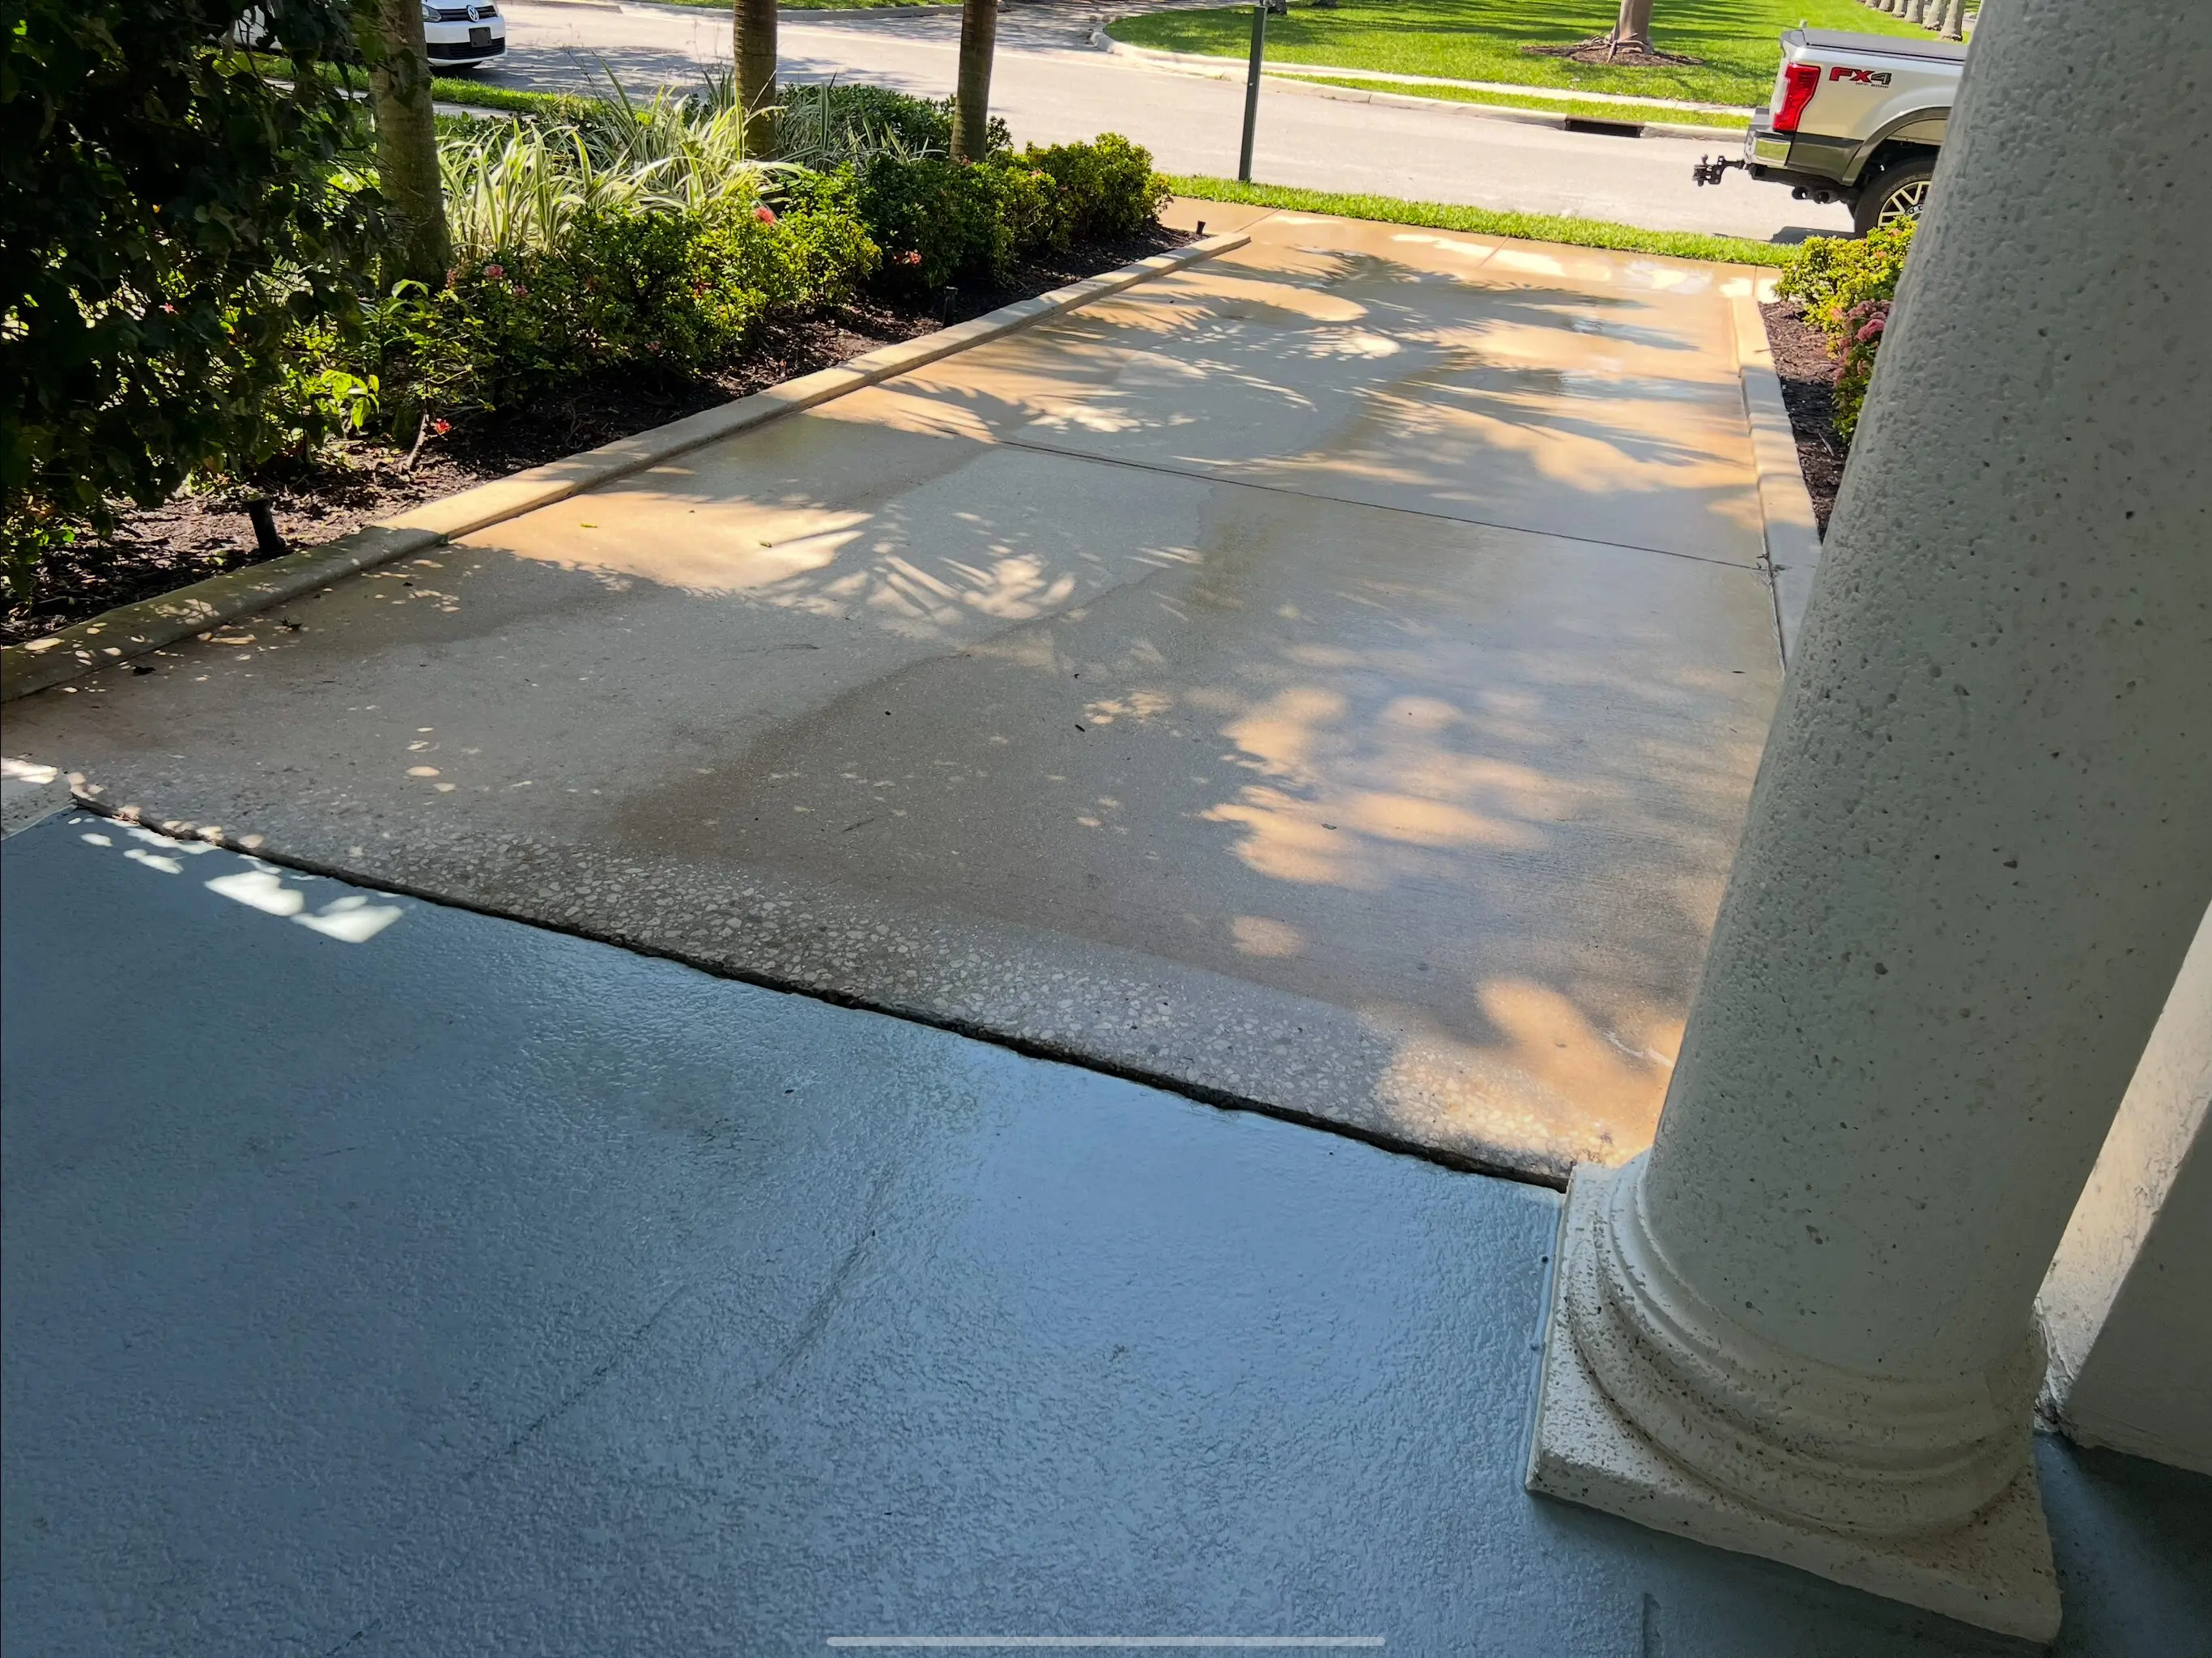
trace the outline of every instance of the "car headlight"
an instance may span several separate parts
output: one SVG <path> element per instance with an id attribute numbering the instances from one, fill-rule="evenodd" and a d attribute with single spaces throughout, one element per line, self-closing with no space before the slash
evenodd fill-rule
<path id="1" fill-rule="evenodd" d="M 441 21 L 436 9 L 425 0 L 421 8 L 422 19 L 425 23 L 434 23 Z"/>

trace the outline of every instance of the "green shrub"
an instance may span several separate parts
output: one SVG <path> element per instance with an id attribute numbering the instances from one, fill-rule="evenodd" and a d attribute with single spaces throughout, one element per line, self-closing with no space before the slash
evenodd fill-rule
<path id="1" fill-rule="evenodd" d="M 441 413 L 518 408 L 593 371 L 627 369 L 679 375 L 709 368 L 738 352 L 762 317 L 774 310 L 842 301 L 875 270 L 877 249 L 851 214 L 832 204 L 776 214 L 769 206 L 727 201 L 694 211 L 626 207 L 578 210 L 550 245 L 466 258 L 437 293 L 404 292 L 378 311 L 382 384 L 401 388 L 392 402 L 403 431 L 410 409 Z"/>
<path id="2" fill-rule="evenodd" d="M 1802 244 L 1777 281 L 1777 295 L 1802 302 L 1808 322 L 1828 337 L 1832 348 L 1838 348 L 1847 328 L 1845 319 L 1853 308 L 1870 301 L 1893 300 L 1911 247 L 1917 221 L 1909 219 L 1877 228 L 1861 239 L 1813 238 Z"/>
<path id="3" fill-rule="evenodd" d="M 854 175 L 854 205 L 885 254 L 884 281 L 890 287 L 933 291 L 963 274 L 1006 281 L 1018 259 L 1050 247 L 1065 248 L 1073 241 L 1127 238 L 1155 221 L 1170 191 L 1152 169 L 1149 152 L 1114 134 L 1095 141 L 1000 155 L 972 166 L 935 155 L 916 157 L 886 152 L 876 155 Z"/>
<path id="4" fill-rule="evenodd" d="M 762 204 L 745 210 L 728 209 L 702 216 L 697 231 L 697 259 L 708 281 L 725 288 L 757 295 L 763 311 L 841 305 L 878 270 L 879 251 L 850 208 L 830 192 L 817 192 L 811 203 L 787 203 L 780 215 Z"/>
<path id="5" fill-rule="evenodd" d="M 258 0 L 265 27 L 289 61 L 290 88 L 279 88 L 221 41 L 246 10 L 245 0 L 28 0 L 0 43 L 0 553 L 11 606 L 30 600 L 42 550 L 111 525 L 118 498 L 152 506 L 194 471 L 223 465 L 283 435 L 264 407 L 292 374 L 288 346 L 301 329 L 352 313 L 369 264 L 380 207 L 373 191 L 348 187 L 342 164 L 362 150 L 362 110 L 321 68 L 352 49 L 344 0 Z M 310 426 L 331 410 L 330 398 L 295 397 L 290 413 Z"/>
<path id="6" fill-rule="evenodd" d="M 1061 192 L 1049 173 L 1009 157 L 988 162 L 974 169 L 986 175 L 995 213 L 1006 226 L 1014 258 L 1024 258 L 1051 246 L 1066 246 L 1070 240 Z"/>
<path id="7" fill-rule="evenodd" d="M 1153 172 L 1150 153 L 1117 133 L 1105 133 L 1091 143 L 1028 149 L 1021 158 L 1028 166 L 1048 175 L 1059 188 L 1061 240 L 1121 240 L 1137 234 L 1154 222 L 1173 191 L 1164 179 Z"/>
<path id="8" fill-rule="evenodd" d="M 857 203 L 862 221 L 884 252 L 884 282 L 896 288 L 936 290 L 957 276 L 973 272 L 997 275 L 1010 271 L 1016 255 L 1014 228 L 1002 215 L 1001 168 L 991 164 L 961 164 L 939 155 L 912 158 L 884 153 L 871 160 L 857 179 Z"/>
<path id="9" fill-rule="evenodd" d="M 777 126 L 781 158 L 825 171 L 849 163 L 863 164 L 880 150 L 911 157 L 949 155 L 951 143 L 952 99 L 926 100 L 880 87 L 835 84 L 786 87 Z M 988 125 L 987 155 L 997 155 L 1012 149 L 1011 136 L 1002 118 L 992 117 Z"/>
<path id="10" fill-rule="evenodd" d="M 1848 443 L 1853 436 L 1874 370 L 1892 305 L 1911 248 L 1917 221 L 1907 219 L 1873 230 L 1862 240 L 1814 238 L 1802 244 L 1777 282 L 1778 296 L 1800 301 L 1807 323 L 1822 334 L 1837 364 L 1832 394 L 1834 422 L 1839 435 Z"/>

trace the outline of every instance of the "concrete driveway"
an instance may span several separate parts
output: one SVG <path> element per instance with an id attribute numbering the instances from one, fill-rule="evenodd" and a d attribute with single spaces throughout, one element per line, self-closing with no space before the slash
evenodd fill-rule
<path id="1" fill-rule="evenodd" d="M 940 1023 L 1475 1164 L 1557 1178 L 1576 1157 L 1622 1158 L 1648 1142 L 1779 681 L 1774 622 L 1724 288 L 1744 272 L 1274 214 L 1242 251 L 342 585 L 307 603 L 10 708 L 9 751 L 64 764 L 107 805 L 249 841 L 274 856 Z"/>
<path id="2" fill-rule="evenodd" d="M 1850 233 L 1845 209 L 1793 201 L 1786 191 L 1734 179 L 1720 188 L 1697 188 L 1690 172 L 1699 155 L 1741 146 L 1732 136 L 1614 137 L 1477 113 L 1474 106 L 1436 102 L 1419 107 L 1339 100 L 1269 82 L 1258 122 L 1255 176 L 1269 183 L 1613 220 L 1660 229 L 1698 230 L 1767 240 Z M 1224 176 L 1236 173 L 1243 86 L 1163 69 L 1089 47 L 1090 31 L 1113 17 L 1153 6 L 1023 4 L 1001 10 L 991 101 L 1020 142 L 1058 143 L 1117 130 L 1150 148 L 1163 169 Z M 526 88 L 580 88 L 609 66 L 629 86 L 696 85 L 700 69 L 731 61 L 730 11 L 646 4 L 560 5 L 508 0 L 510 52 L 481 74 L 488 82 Z M 778 27 L 782 74 L 787 81 L 860 80 L 933 98 L 950 95 L 955 81 L 959 22 L 957 11 L 785 12 Z"/>

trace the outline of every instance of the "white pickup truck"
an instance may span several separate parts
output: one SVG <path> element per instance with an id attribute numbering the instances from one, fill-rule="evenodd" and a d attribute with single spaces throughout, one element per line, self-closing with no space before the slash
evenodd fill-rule
<path id="1" fill-rule="evenodd" d="M 1730 167 L 1742 167 L 1752 179 L 1789 185 L 1797 198 L 1850 203 L 1858 234 L 1897 218 L 1916 216 L 1923 203 L 1961 75 L 1967 46 L 1960 43 L 1799 28 L 1782 35 L 1783 58 L 1770 106 L 1755 111 L 1741 158 L 1702 159 L 1693 172 L 1698 184 L 1717 184 Z"/>

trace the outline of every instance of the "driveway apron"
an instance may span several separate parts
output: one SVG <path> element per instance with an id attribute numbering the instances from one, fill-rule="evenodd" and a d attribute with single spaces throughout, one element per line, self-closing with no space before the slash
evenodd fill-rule
<path id="1" fill-rule="evenodd" d="M 1727 297 L 1742 270 L 1275 213 L 1241 251 L 341 585 L 307 602 L 10 708 L 9 752 L 64 765 L 106 806 L 247 841 L 275 857 L 678 957 L 717 970 L 906 1014 L 1474 1164 L 1556 1180 L 1579 1157 L 1619 1161 L 1648 1144 L 1779 683 L 1774 623 Z M 1249 211 L 1185 204 L 1224 229 Z"/>

